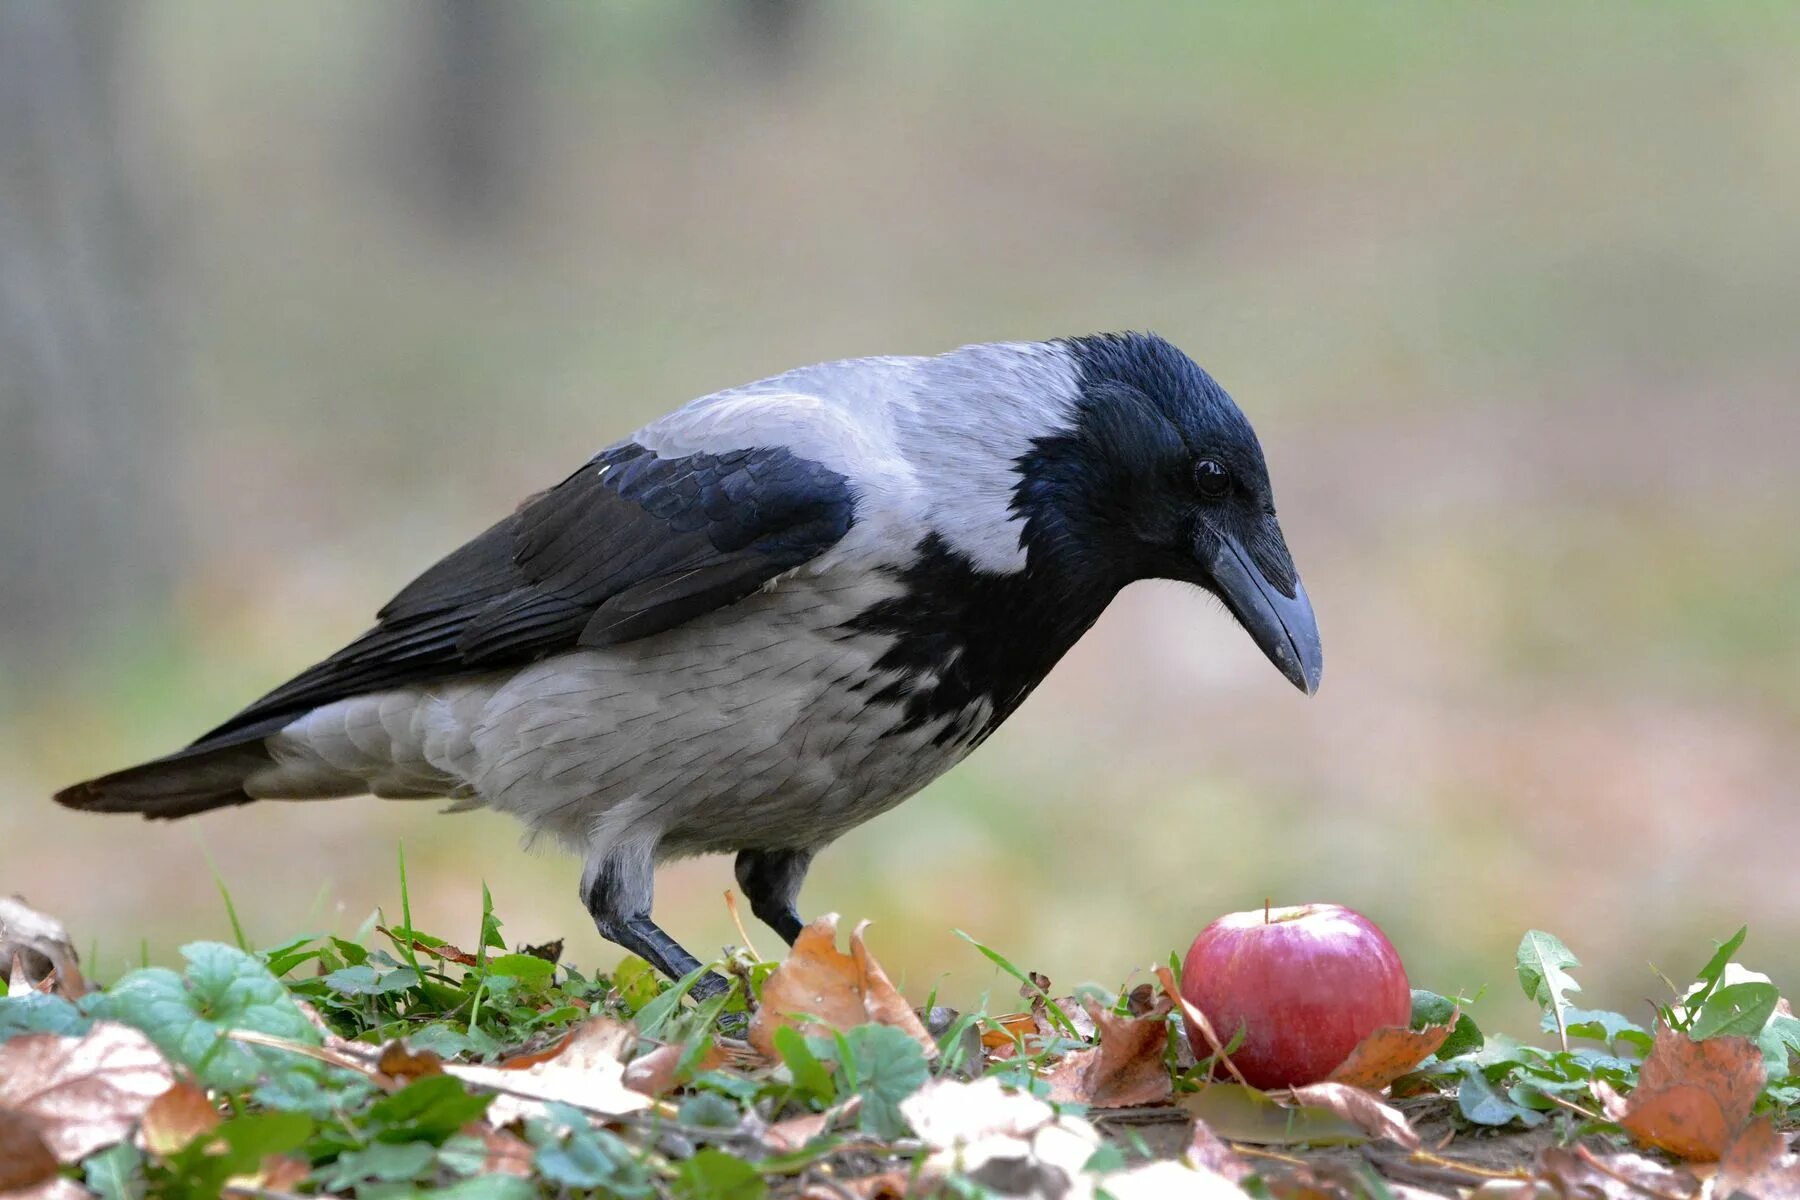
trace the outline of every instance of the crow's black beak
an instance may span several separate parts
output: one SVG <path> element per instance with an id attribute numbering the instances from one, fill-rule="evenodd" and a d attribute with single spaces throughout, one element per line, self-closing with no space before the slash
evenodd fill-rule
<path id="1" fill-rule="evenodd" d="M 1213 587 L 1263 652 L 1294 685 L 1310 696 L 1317 691 L 1322 675 L 1322 649 L 1315 616 L 1303 585 L 1295 576 L 1295 594 L 1290 599 L 1265 577 L 1235 538 L 1220 534 L 1208 568 Z"/>

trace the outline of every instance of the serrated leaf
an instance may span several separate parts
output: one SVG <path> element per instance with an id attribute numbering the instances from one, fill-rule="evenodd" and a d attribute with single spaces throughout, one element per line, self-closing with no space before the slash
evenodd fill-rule
<path id="1" fill-rule="evenodd" d="M 1603 1010 L 1592 1010 L 1570 1007 L 1564 1013 L 1569 1035 L 1606 1044 L 1609 1048 L 1622 1041 L 1645 1053 L 1651 1048 L 1652 1038 L 1646 1029 L 1620 1013 Z M 1552 1033 L 1556 1028 L 1552 1015 L 1546 1011 L 1541 1022 L 1541 1028 Z"/>
<path id="2" fill-rule="evenodd" d="M 63 1036 L 76 1036 L 87 1031 L 92 1020 L 69 1001 L 57 995 L 30 991 L 18 996 L 0 996 L 0 1044 L 15 1036 L 33 1033 L 51 1033 Z"/>
<path id="3" fill-rule="evenodd" d="M 315 1046 L 323 1040 L 281 984 L 257 958 L 235 947 L 217 943 L 193 943 L 181 949 L 190 966 L 183 976 L 164 968 L 146 968 L 131 972 L 115 985 L 101 1006 L 102 1015 L 140 1029 L 171 1059 L 191 1068 L 206 1086 L 228 1090 L 250 1086 L 265 1072 L 265 1060 L 250 1047 L 228 1040 L 225 1035 L 233 1029 L 251 1030 Z M 290 1060 L 275 1060 L 278 1068 L 296 1065 Z"/>
<path id="4" fill-rule="evenodd" d="M 538 986 L 549 982 L 555 974 L 556 968 L 554 964 L 542 958 L 524 954 L 506 954 L 488 960 L 486 969 L 490 976 L 502 976 L 515 978 L 529 985 Z"/>
<path id="5" fill-rule="evenodd" d="M 1563 1045 L 1567 1049 L 1566 994 L 1579 991 L 1579 984 L 1568 974 L 1569 970 L 1580 965 L 1579 960 L 1556 936 L 1533 929 L 1525 935 L 1518 950 L 1516 968 L 1520 983 L 1527 997 L 1552 1014 Z"/>
<path id="6" fill-rule="evenodd" d="M 889 1139 L 905 1136 L 909 1128 L 898 1106 L 926 1083 L 930 1075 L 928 1063 L 922 1050 L 911 1034 L 894 1026 L 866 1023 L 842 1034 L 850 1056 L 856 1093 L 863 1098 L 858 1117 L 864 1130 Z"/>
<path id="7" fill-rule="evenodd" d="M 1780 1001 L 1778 989 L 1771 983 L 1747 982 L 1722 987 L 1712 993 L 1699 1007 L 1688 1027 L 1689 1036 L 1696 1040 L 1720 1036 L 1759 1037 Z"/>
<path id="8" fill-rule="evenodd" d="M 1800 1054 L 1800 1019 L 1785 1013 L 1778 1013 L 1770 1019 L 1757 1039 L 1764 1056 L 1765 1067 L 1771 1080 L 1783 1080 L 1791 1074 L 1793 1057 Z"/>

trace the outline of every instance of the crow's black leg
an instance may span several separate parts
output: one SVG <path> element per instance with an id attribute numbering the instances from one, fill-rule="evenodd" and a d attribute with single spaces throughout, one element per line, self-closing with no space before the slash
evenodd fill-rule
<path id="1" fill-rule="evenodd" d="M 771 927 L 791 946 L 804 926 L 796 908 L 796 899 L 815 852 L 811 849 L 790 850 L 744 850 L 736 858 L 735 873 L 755 916 Z"/>
<path id="2" fill-rule="evenodd" d="M 582 884 L 582 898 L 603 937 L 641 957 L 672 980 L 680 980 L 702 964 L 650 919 L 653 890 L 653 865 L 649 856 L 616 855 L 589 865 Z M 689 993 L 699 1000 L 719 994 L 730 986 L 727 980 L 715 973 L 707 973 L 698 979 Z"/>

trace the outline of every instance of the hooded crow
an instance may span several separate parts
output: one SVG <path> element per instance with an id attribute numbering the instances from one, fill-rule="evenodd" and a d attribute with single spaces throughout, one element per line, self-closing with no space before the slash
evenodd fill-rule
<path id="1" fill-rule="evenodd" d="M 934 357 L 875 357 L 815 365 L 704 397 L 643 427 L 424 572 L 381 610 L 374 628 L 177 753 L 64 789 L 55 799 L 72 808 L 167 819 L 264 799 L 449 797 L 452 811 L 484 807 L 508 812 L 583 856 L 582 898 L 602 935 L 678 979 L 700 964 L 651 920 L 654 865 L 669 858 L 730 851 L 751 910 L 791 944 L 802 927 L 795 899 L 814 854 L 847 831 L 898 804 L 963 758 L 1009 716 L 1127 583 L 1150 577 L 1187 581 L 1217 596 L 1280 672 L 1311 695 L 1323 665 L 1316 622 L 1279 527 L 1262 449 L 1247 419 L 1215 379 L 1161 337 L 1131 333 L 969 346 Z"/>

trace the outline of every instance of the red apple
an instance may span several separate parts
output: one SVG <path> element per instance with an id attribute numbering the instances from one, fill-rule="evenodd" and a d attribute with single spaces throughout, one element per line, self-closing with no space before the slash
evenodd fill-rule
<path id="1" fill-rule="evenodd" d="M 1182 965 L 1181 988 L 1186 999 L 1203 1013 L 1226 1046 L 1242 1026 L 1243 1042 L 1229 1057 L 1249 1084 L 1263 1088 L 1298 1086 L 1325 1080 L 1367 1034 L 1382 1026 L 1409 1026 L 1411 1013 L 1410 985 L 1401 960 L 1388 939 L 1372 921 L 1351 909 L 1331 904 L 1309 904 L 1230 914 L 1211 923 L 1195 939 Z M 1212 1051 L 1191 1020 L 1188 1033 L 1195 1054 L 1204 1060 Z"/>

